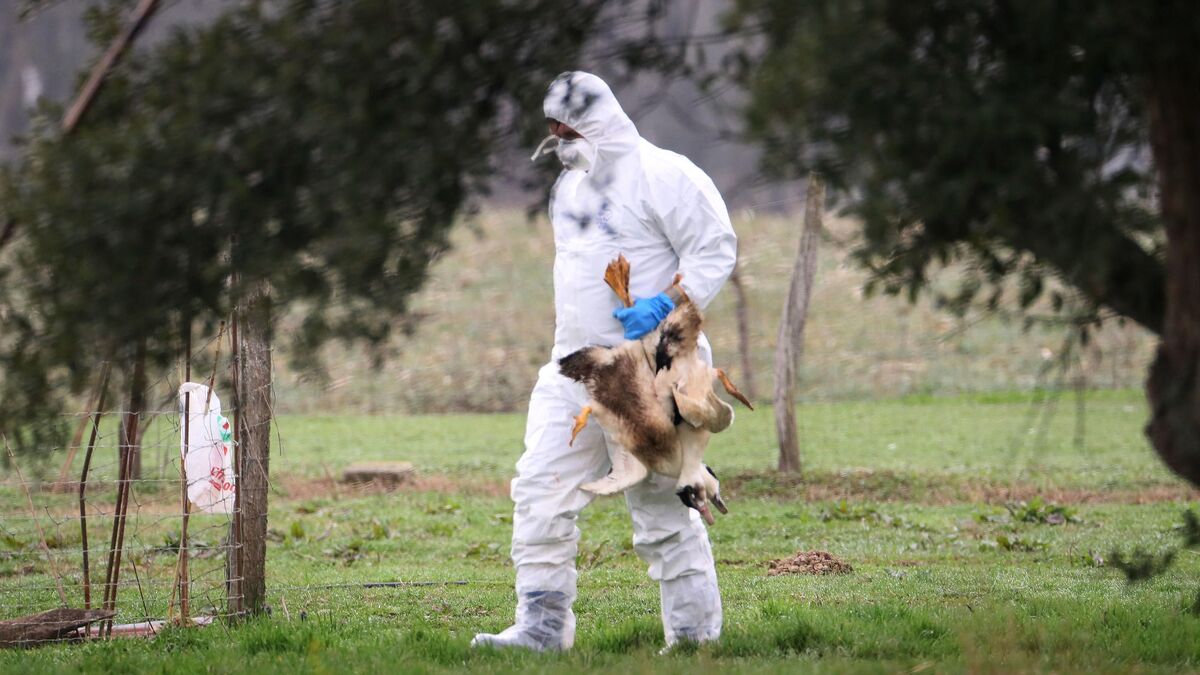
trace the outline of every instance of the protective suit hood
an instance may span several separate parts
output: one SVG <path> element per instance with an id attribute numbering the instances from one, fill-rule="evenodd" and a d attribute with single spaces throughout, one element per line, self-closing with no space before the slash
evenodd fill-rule
<path id="1" fill-rule="evenodd" d="M 545 116 L 566 124 L 578 132 L 597 149 L 596 167 L 610 164 L 615 158 L 633 151 L 636 147 L 640 137 L 634 124 L 621 107 L 609 86 L 600 77 L 581 71 L 569 71 L 561 74 L 551 83 L 544 98 L 543 109 Z"/>
<path id="2" fill-rule="evenodd" d="M 557 359 L 590 344 L 614 345 L 624 341 L 624 328 L 611 314 L 621 303 L 603 281 L 606 264 L 622 254 L 633 264 L 629 291 L 637 298 L 652 297 L 671 285 L 675 273 L 683 274 L 682 287 L 701 309 L 707 306 L 731 272 L 736 258 L 736 239 L 723 201 L 712 180 L 687 158 L 657 147 L 641 136 L 607 84 L 597 76 L 573 70 L 558 76 L 548 87 L 543 106 L 545 116 L 571 126 L 596 148 L 595 157 L 587 171 L 569 167 L 561 173 L 551 193 L 550 218 L 555 233 L 555 276 L 556 328 L 552 359 Z M 701 340 L 701 351 L 709 354 L 707 340 Z"/>

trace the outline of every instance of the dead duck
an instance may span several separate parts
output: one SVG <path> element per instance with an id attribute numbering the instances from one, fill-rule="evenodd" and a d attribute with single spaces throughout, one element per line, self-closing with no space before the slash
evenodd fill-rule
<path id="1" fill-rule="evenodd" d="M 571 440 L 584 428 L 591 413 L 625 451 L 613 457 L 613 469 L 605 478 L 582 485 L 583 489 L 598 494 L 615 494 L 644 480 L 651 471 L 677 478 L 676 492 L 684 504 L 699 511 L 709 525 L 714 522 L 708 503 L 727 514 L 715 473 L 702 462 L 711 434 L 728 429 L 734 418 L 733 408 L 716 396 L 713 384 L 720 381 L 726 391 L 752 410 L 752 406 L 721 369 L 708 365 L 700 355 L 697 344 L 704 318 L 700 309 L 679 289 L 681 299 L 657 329 L 640 338 L 611 347 L 593 346 L 579 350 L 559 360 L 560 373 L 585 385 L 591 398 L 577 417 Z M 623 255 L 609 265 L 604 279 L 627 307 L 633 304 L 628 292 L 629 266 Z M 678 286 L 680 278 L 677 274 L 673 285 Z"/>

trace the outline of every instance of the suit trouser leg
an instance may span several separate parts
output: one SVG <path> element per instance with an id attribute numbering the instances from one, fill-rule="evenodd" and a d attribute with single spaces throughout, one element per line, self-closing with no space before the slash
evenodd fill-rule
<path id="1" fill-rule="evenodd" d="M 517 626 L 540 636 L 544 634 L 552 645 L 570 646 L 573 641 L 574 616 L 570 608 L 576 596 L 576 560 L 579 531 L 576 525 L 577 514 L 594 498 L 578 486 L 604 475 L 610 465 L 603 434 L 595 423 L 586 426 L 572 444 L 570 438 L 574 417 L 586 403 L 587 395 L 583 387 L 562 377 L 554 364 L 543 368 L 531 397 L 525 437 L 525 451 L 517 464 L 517 476 L 512 480 L 511 493 L 514 504 L 512 558 L 516 572 Z"/>
<path id="2" fill-rule="evenodd" d="M 634 549 L 648 566 L 649 577 L 660 582 L 662 618 L 667 645 L 671 645 L 680 640 L 701 641 L 713 640 L 719 637 L 723 619 L 722 608 L 712 552 L 706 529 L 698 512 L 685 506 L 674 492 L 676 479 L 653 473 L 650 478 L 625 492 L 634 527 Z"/>

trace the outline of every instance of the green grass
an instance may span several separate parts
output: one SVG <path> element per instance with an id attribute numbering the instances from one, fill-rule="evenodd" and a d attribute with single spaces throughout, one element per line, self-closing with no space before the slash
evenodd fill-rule
<path id="1" fill-rule="evenodd" d="M 583 517 L 585 552 L 606 546 L 581 576 L 579 641 L 575 652 L 561 657 L 471 651 L 466 644 L 474 631 L 504 628 L 511 613 L 511 572 L 502 559 L 507 536 L 501 499 L 399 494 L 384 498 L 336 500 L 277 515 L 277 520 L 303 522 L 306 532 L 334 531 L 326 540 L 288 539 L 272 548 L 273 614 L 244 626 L 173 632 L 155 641 L 57 647 L 0 655 L 4 672 L 263 670 L 267 672 L 401 669 L 433 672 L 464 667 L 492 670 L 775 670 L 892 672 L 931 662 L 941 670 L 1052 669 L 1056 671 L 1190 670 L 1200 661 L 1200 620 L 1182 609 L 1196 589 L 1197 562 L 1187 558 L 1166 576 L 1142 586 L 1127 586 L 1115 572 L 1086 563 L 1088 551 L 1129 544 L 1161 547 L 1170 540 L 1179 504 L 1080 508 L 1081 525 L 1015 527 L 1017 535 L 1046 545 L 1032 554 L 980 549 L 979 542 L 1001 531 L 1013 536 L 1011 525 L 978 525 L 975 506 L 879 507 L 891 517 L 905 520 L 902 526 L 820 519 L 819 506 L 764 500 L 738 502 L 738 511 L 712 529 L 728 618 L 724 639 L 691 653 L 659 659 L 654 653 L 661 641 L 655 589 L 624 542 L 629 538 L 623 510 L 615 499 L 595 504 Z M 853 562 L 856 571 L 844 577 L 765 577 L 764 561 L 799 549 L 826 548 Z M 466 580 L 469 585 L 367 590 L 288 587 L 381 579 Z M 389 534 L 365 541 L 363 559 L 341 563 L 327 552 L 368 536 L 367 522 L 383 522 Z"/>
<path id="2" fill-rule="evenodd" d="M 1036 483 L 1047 488 L 1130 488 L 1177 483 L 1154 459 L 1140 430 L 1147 413 L 1140 392 L 1106 391 L 1088 393 L 1080 439 L 1074 401 L 1068 393 L 1047 421 L 1048 408 L 1031 404 L 1031 394 L 936 398 L 920 397 L 870 402 L 820 402 L 801 406 L 798 419 L 806 469 L 819 475 L 857 469 L 941 480 Z M 324 465 L 335 471 L 352 461 L 403 459 L 434 472 L 506 480 L 521 450 L 524 419 L 522 415 L 476 415 L 395 417 L 342 415 L 329 417 L 283 416 L 277 428 L 289 470 L 318 475 Z M 755 411 L 738 410 L 734 432 L 715 436 L 709 449 L 710 464 L 723 473 L 754 472 L 770 467 L 775 459 L 773 411 L 765 408 Z"/>
<path id="3" fill-rule="evenodd" d="M 1114 549 L 1161 551 L 1177 544 L 1180 514 L 1197 496 L 1159 466 L 1140 434 L 1146 411 L 1136 391 L 1089 394 L 1082 443 L 1077 444 L 1074 408 L 1066 398 L 1046 424 L 1021 394 L 811 404 L 800 407 L 806 480 L 785 480 L 773 474 L 772 411 L 740 412 L 733 431 L 717 437 L 708 457 L 722 474 L 732 512 L 710 529 L 726 608 L 726 629 L 719 643 L 662 657 L 657 590 L 633 552 L 622 499 L 599 499 L 582 514 L 577 648 L 565 656 L 473 651 L 467 645 L 474 632 L 500 630 L 511 621 L 513 572 L 507 558 L 512 508 L 503 490 L 520 450 L 521 415 L 281 417 L 274 458 L 269 567 L 271 614 L 239 625 L 170 631 L 158 638 L 0 653 L 0 672 L 443 672 L 469 669 L 490 672 L 1107 672 L 1190 672 L 1200 668 L 1200 618 L 1186 611 L 1200 589 L 1200 559 L 1186 552 L 1168 573 L 1147 583 L 1129 586 L 1117 570 L 1096 564 Z M 32 529 L 9 518 L 0 526 L 16 540 L 0 558 L 0 605 L 7 616 L 18 601 L 49 608 L 56 598 Z M 408 459 L 421 469 L 416 488 L 388 493 L 335 489 L 323 477 L 361 459 Z M 164 613 L 166 588 L 149 582 L 170 578 L 174 555 L 148 549 L 137 558 L 147 604 L 129 587 L 121 595 L 121 620 Z M 169 482 L 137 491 L 141 515 L 130 542 L 149 545 L 169 540 L 179 521 L 162 515 L 175 497 Z M 855 566 L 849 575 L 767 577 L 766 562 L 803 550 L 828 550 Z M 1060 526 L 1019 521 L 1002 508 L 1008 490 L 1015 495 L 1040 495 L 1070 508 L 1077 520 Z M 73 603 L 78 601 L 78 563 L 67 550 L 79 543 L 69 519 L 49 529 L 63 534 L 57 553 Z M 220 558 L 197 557 L 196 606 L 218 602 Z M 224 519 L 203 516 L 193 519 L 193 536 L 217 542 Z M 35 494 L 41 513 L 69 513 L 71 495 Z M 0 491 L 4 514 L 25 514 L 22 494 L 8 486 Z M 434 582 L 423 586 L 365 589 L 352 585 L 372 581 Z M 173 435 L 165 428 L 149 435 L 165 444 Z M 93 537 L 106 523 L 97 517 Z"/>

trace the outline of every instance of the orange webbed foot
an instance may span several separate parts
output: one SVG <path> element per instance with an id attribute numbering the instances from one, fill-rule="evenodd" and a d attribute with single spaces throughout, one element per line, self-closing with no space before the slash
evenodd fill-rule
<path id="1" fill-rule="evenodd" d="M 726 391 L 728 393 L 751 410 L 754 410 L 753 406 L 749 400 L 737 388 L 728 377 L 724 370 L 718 368 L 716 371 L 717 377 Z"/>
<path id="2" fill-rule="evenodd" d="M 585 406 L 581 411 L 574 419 L 574 427 L 573 427 L 569 446 L 573 446 L 573 442 L 586 425 L 592 410 L 591 406 Z"/>

